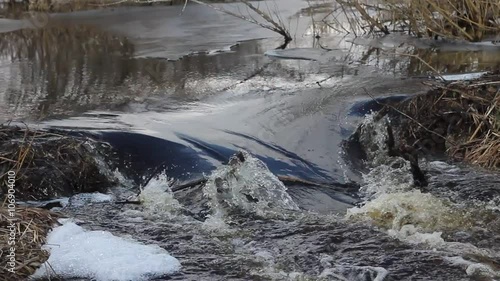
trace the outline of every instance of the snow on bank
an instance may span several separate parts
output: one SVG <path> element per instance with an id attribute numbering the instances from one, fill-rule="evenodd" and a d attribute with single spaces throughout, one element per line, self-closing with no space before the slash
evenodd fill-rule
<path id="1" fill-rule="evenodd" d="M 181 265 L 177 259 L 169 255 L 167 251 L 157 246 L 140 244 L 136 241 L 123 239 L 105 231 L 87 231 L 70 221 L 65 221 L 62 226 L 57 227 L 48 234 L 46 248 L 51 252 L 48 261 L 39 268 L 32 277 L 37 278 L 42 278 L 49 275 L 64 278 L 89 278 L 99 281 L 146 280 L 179 272 Z"/>

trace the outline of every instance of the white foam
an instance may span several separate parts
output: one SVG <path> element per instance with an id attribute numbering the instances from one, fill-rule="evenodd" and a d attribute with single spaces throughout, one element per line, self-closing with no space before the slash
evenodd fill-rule
<path id="1" fill-rule="evenodd" d="M 490 200 L 490 201 L 486 203 L 485 208 L 487 210 L 496 211 L 500 211 L 500 197 L 496 197 Z"/>
<path id="2" fill-rule="evenodd" d="M 367 199 L 372 198 L 391 193 L 408 191 L 412 189 L 413 185 L 413 176 L 409 173 L 410 169 L 410 163 L 402 158 L 387 158 L 388 164 L 380 164 L 379 166 L 372 168 L 368 174 L 363 174 L 363 179 L 364 183 L 360 190 Z"/>
<path id="3" fill-rule="evenodd" d="M 172 191 L 171 190 L 171 180 L 169 180 L 165 173 L 162 173 L 156 177 L 151 179 L 141 192 L 139 198 L 147 213 L 151 215 L 164 215 L 169 216 L 174 214 L 177 209 L 181 208 L 181 204 L 175 199 Z"/>
<path id="4" fill-rule="evenodd" d="M 378 197 L 368 202 L 362 207 L 355 207 L 348 210 L 347 214 L 347 218 L 356 219 L 369 219 L 374 223 L 387 229 L 400 230 L 404 225 L 411 224 L 418 226 L 421 230 L 429 231 L 449 227 L 456 223 L 460 223 L 460 213 L 456 213 L 447 205 L 445 201 L 427 193 L 423 193 L 417 189 L 412 191 L 382 194 Z"/>
<path id="5" fill-rule="evenodd" d="M 444 257 L 450 264 L 463 267 L 469 276 L 482 277 L 497 278 L 500 277 L 500 271 L 496 271 L 486 264 L 469 261 L 459 256 L 453 257 Z M 494 279 L 492 280 L 498 280 Z"/>
<path id="6" fill-rule="evenodd" d="M 387 136 L 385 124 L 387 120 L 374 121 L 373 115 L 368 115 L 363 123 L 360 137 L 360 141 L 367 151 L 368 160 L 371 167 L 370 172 L 363 175 L 364 185 L 359 189 L 366 198 L 362 206 L 349 209 L 346 215 L 346 219 L 367 220 L 385 230 L 392 237 L 409 244 L 417 245 L 418 247 L 460 256 L 479 256 L 485 258 L 498 258 L 498 254 L 489 249 L 480 248 L 469 243 L 445 241 L 442 236 L 444 231 L 467 229 L 473 224 L 476 218 L 468 207 L 464 207 L 445 198 L 439 198 L 430 193 L 425 193 L 413 187 L 413 181 L 408 161 L 400 158 L 387 156 L 386 142 Z M 468 275 L 495 277 L 500 275 L 485 263 L 475 263 L 456 259 L 451 262 L 455 265 L 463 265 Z M 441 161 L 422 161 L 426 166 L 427 170 L 434 171 L 437 177 L 443 173 L 452 174 L 459 172 L 460 168 Z M 336 276 L 330 274 L 352 277 L 334 268 L 322 272 L 323 276 Z M 497 200 L 493 200 L 484 206 L 476 205 L 487 210 L 494 210 L 498 204 Z M 351 281 L 356 278 L 346 278 Z"/>
<path id="7" fill-rule="evenodd" d="M 420 233 L 417 228 L 413 225 L 404 225 L 400 230 L 396 230 L 392 229 L 388 230 L 389 235 L 400 240 L 405 241 L 411 244 L 427 245 L 429 247 L 441 247 L 445 245 L 445 241 L 441 236 L 443 232 L 424 233 Z"/>
<path id="8" fill-rule="evenodd" d="M 328 279 L 334 278 L 334 280 L 340 280 L 344 281 L 353 280 L 364 280 L 383 281 L 388 274 L 388 271 L 384 268 L 381 267 L 365 266 L 336 265 L 335 267 L 331 268 L 325 268 L 322 272 L 318 277 Z"/>
<path id="9" fill-rule="evenodd" d="M 152 278 L 164 276 L 179 272 L 181 265 L 177 259 L 169 255 L 167 251 L 157 246 L 140 244 L 139 242 L 117 237 L 106 231 L 87 231 L 74 223 L 66 220 L 62 225 L 55 228 L 48 234 L 46 247 L 50 252 L 50 257 L 35 273 L 32 277 L 37 278 L 43 278 L 48 276 L 65 278 L 87 278 L 99 281 L 108 281 L 148 280 Z"/>
<path id="10" fill-rule="evenodd" d="M 214 235 L 229 235 L 235 232 L 236 230 L 231 228 L 228 224 L 224 221 L 222 213 L 216 212 L 218 213 L 216 213 L 212 215 L 208 215 L 206 219 L 202 224 L 202 229 L 207 232 Z"/>
<path id="11" fill-rule="evenodd" d="M 450 173 L 455 173 L 460 171 L 460 167 L 459 169 L 457 166 L 449 164 L 445 162 L 439 161 L 431 161 L 430 163 L 429 161 L 427 167 L 436 171 Z"/>

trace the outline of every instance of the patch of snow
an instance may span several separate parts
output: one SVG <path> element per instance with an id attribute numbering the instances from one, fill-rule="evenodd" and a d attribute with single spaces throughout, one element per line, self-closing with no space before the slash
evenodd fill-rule
<path id="1" fill-rule="evenodd" d="M 110 281 L 147 280 L 172 274 L 178 272 L 181 266 L 177 259 L 169 255 L 167 251 L 157 246 L 140 244 L 139 242 L 118 237 L 106 231 L 87 231 L 69 220 L 61 221 L 62 225 L 55 228 L 48 234 L 46 249 L 50 251 L 50 257 L 35 273 L 32 277 L 36 279 L 56 275 L 64 279 L 71 278 L 87 278 L 98 281 Z"/>

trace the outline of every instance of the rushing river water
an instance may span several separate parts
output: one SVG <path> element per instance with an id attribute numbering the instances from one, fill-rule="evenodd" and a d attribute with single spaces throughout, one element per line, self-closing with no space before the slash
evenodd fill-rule
<path id="1" fill-rule="evenodd" d="M 64 14 L 50 15 L 41 27 L 28 20 L 0 20 L 0 120 L 24 121 L 33 126 L 78 131 L 110 143 L 117 152 L 114 171 L 106 171 L 120 180 L 120 186 L 109 189 L 112 202 L 135 197 L 141 185 L 143 205 L 119 205 L 108 202 L 92 202 L 81 196 L 73 197 L 61 212 L 76 219 L 85 229 L 104 230 L 164 248 L 181 262 L 182 270 L 166 280 L 500 280 L 500 179 L 496 174 L 434 159 L 423 161 L 431 184 L 425 189 L 414 188 L 407 161 L 383 155 L 384 131 L 374 124 L 372 145 L 375 149 L 369 162 L 362 164 L 355 151 L 345 151 L 343 145 L 361 122 L 370 123 L 369 111 L 378 109 L 372 98 L 398 98 L 425 92 L 430 69 L 420 60 L 412 56 L 393 56 L 394 50 L 418 55 L 434 68 L 445 73 L 460 73 L 496 69 L 500 63 L 500 50 L 493 47 L 464 46 L 413 40 L 395 35 L 376 40 L 347 37 L 320 23 L 311 26 L 311 16 L 318 20 L 325 16 L 324 1 L 281 0 L 267 4 L 272 9 L 279 6 L 279 13 L 294 34 L 294 41 L 284 50 L 278 49 L 283 43 L 281 38 L 266 30 L 199 5 L 189 5 L 181 15 L 181 6 L 119 8 Z M 208 177 L 207 185 L 171 192 L 172 183 L 199 179 Z M 239 150 L 249 151 L 245 163 L 228 164 L 228 159 Z M 276 176 L 303 180 L 282 183 Z M 244 7 L 234 4 L 223 4 L 236 12 Z M 157 176 L 146 180 L 154 172 Z"/>

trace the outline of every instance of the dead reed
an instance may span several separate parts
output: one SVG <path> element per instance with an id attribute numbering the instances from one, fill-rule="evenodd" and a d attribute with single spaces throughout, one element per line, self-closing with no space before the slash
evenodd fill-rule
<path id="1" fill-rule="evenodd" d="M 352 30 L 364 30 L 368 32 L 381 32 L 388 35 L 391 31 L 406 32 L 418 37 L 427 36 L 431 37 L 456 38 L 476 42 L 488 39 L 497 40 L 493 37 L 500 35 L 500 1 L 494 0 L 405 0 L 380 0 L 374 1 L 352 0 L 335 0 L 342 7 L 343 15 L 348 18 Z M 332 17 L 328 20 L 332 22 Z"/>
<path id="2" fill-rule="evenodd" d="M 100 168 L 95 159 L 96 154 L 92 147 L 92 141 L 86 138 L 73 137 L 63 132 L 53 132 L 42 130 L 32 130 L 26 127 L 0 125 L 0 178 L 4 178 L 8 171 L 14 171 L 16 175 L 16 200 L 40 200 L 72 195 L 81 192 L 103 191 L 114 184 L 108 178 L 100 172 Z M 6 185 L 1 185 L 2 191 L 6 193 Z"/>
<path id="3" fill-rule="evenodd" d="M 16 208 L 15 217 L 15 256 L 15 263 L 14 274 L 8 271 L 7 264 L 10 259 L 6 256 L 9 252 L 9 248 L 14 246 L 8 244 L 8 238 L 10 234 L 8 227 L 10 216 L 4 203 L 0 207 L 0 258 L 0 281 L 25 280 L 31 275 L 48 259 L 49 253 L 41 248 L 45 243 L 47 234 L 54 224 L 55 225 L 59 216 L 55 213 L 43 209 L 20 207 Z"/>
<path id="4" fill-rule="evenodd" d="M 403 118 L 396 130 L 399 139 L 404 140 L 407 144 L 427 153 L 445 152 L 454 159 L 491 169 L 500 169 L 500 73 L 486 75 L 486 76 L 477 80 L 471 81 L 461 81 L 437 86 L 426 94 L 417 96 L 397 104 L 392 108 L 386 108 L 385 113 L 390 112 L 397 115 L 402 115 L 393 109 L 399 110 L 411 118 Z"/>

